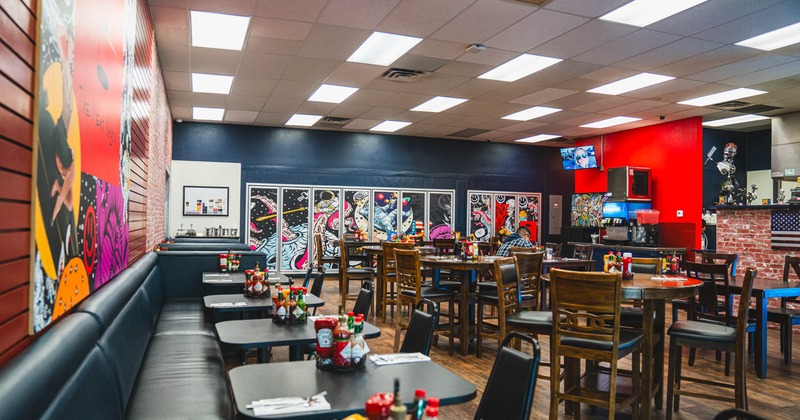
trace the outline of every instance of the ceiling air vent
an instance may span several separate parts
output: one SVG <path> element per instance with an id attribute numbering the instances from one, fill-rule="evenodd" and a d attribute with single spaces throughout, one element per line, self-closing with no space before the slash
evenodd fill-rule
<path id="1" fill-rule="evenodd" d="M 734 110 L 737 112 L 751 114 L 755 114 L 768 112 L 783 109 L 780 107 L 771 106 L 765 105 L 753 105 L 742 108 L 738 108 Z"/>
<path id="2" fill-rule="evenodd" d="M 429 73 L 422 71 L 405 69 L 395 68 L 391 68 L 381 75 L 381 79 L 387 80 L 401 82 L 411 83 L 416 81 L 425 76 Z"/>
<path id="3" fill-rule="evenodd" d="M 469 128 L 465 129 L 449 134 L 448 136 L 468 138 L 491 131 L 487 129 L 481 129 Z"/>
<path id="4" fill-rule="evenodd" d="M 729 101 L 710 105 L 707 107 L 711 108 L 723 110 L 734 110 L 748 106 L 753 104 L 741 101 L 733 100 L 735 101 Z"/>
<path id="5" fill-rule="evenodd" d="M 330 117 L 323 117 L 319 122 L 321 123 L 337 125 L 344 125 L 350 122 L 351 120 L 350 118 Z"/>
<path id="6" fill-rule="evenodd" d="M 541 6 L 550 0 L 515 0 L 518 2 L 526 3 L 534 5 Z"/>

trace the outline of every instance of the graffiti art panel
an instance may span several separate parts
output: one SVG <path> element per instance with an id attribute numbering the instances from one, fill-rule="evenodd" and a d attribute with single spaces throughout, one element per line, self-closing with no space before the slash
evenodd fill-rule
<path id="1" fill-rule="evenodd" d="M 416 236 L 420 233 L 424 234 L 425 230 L 425 218 L 426 192 L 403 192 L 401 205 L 402 211 L 401 232 L 406 235 L 412 236 Z"/>
<path id="2" fill-rule="evenodd" d="M 280 226 L 281 231 L 280 258 L 280 270 L 307 270 L 309 262 L 309 220 L 310 188 L 283 188 L 281 192 L 282 202 L 282 210 Z"/>
<path id="3" fill-rule="evenodd" d="M 443 238 L 452 238 L 453 212 L 452 204 L 453 198 L 453 193 L 437 193 L 433 192 L 429 194 L 429 209 L 428 232 L 427 234 L 430 239 Z"/>
<path id="4" fill-rule="evenodd" d="M 468 233 L 475 236 L 475 239 L 481 241 L 489 241 L 494 231 L 492 221 L 492 210 L 493 202 L 491 194 L 479 193 L 472 193 L 468 195 L 469 199 L 469 206 Z"/>
<path id="5" fill-rule="evenodd" d="M 341 193 L 339 189 L 313 189 L 314 202 L 313 213 L 313 228 L 312 235 L 321 234 L 322 240 L 322 249 L 314 249 L 314 260 L 316 260 L 317 253 L 321 251 L 323 256 L 335 256 L 339 255 L 339 245 L 338 240 L 340 235 Z"/>
<path id="6" fill-rule="evenodd" d="M 248 242 L 251 249 L 266 253 L 267 267 L 270 270 L 277 270 L 277 257 L 278 207 L 277 203 L 278 199 L 278 187 L 250 187 L 248 191 L 249 208 L 248 217 L 249 215 Z"/>

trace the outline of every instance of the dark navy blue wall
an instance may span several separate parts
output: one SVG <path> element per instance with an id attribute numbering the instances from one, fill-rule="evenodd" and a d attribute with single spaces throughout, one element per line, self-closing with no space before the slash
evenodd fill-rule
<path id="1" fill-rule="evenodd" d="M 722 161 L 722 155 L 725 144 L 731 142 L 737 145 L 737 154 L 734 160 L 736 171 L 735 176 L 741 188 L 747 187 L 747 171 L 765 170 L 771 168 L 771 129 L 749 132 L 740 132 L 703 128 L 703 160 L 711 148 L 716 145 L 717 149 L 713 156 L 714 162 Z M 722 183 L 727 178 L 720 174 L 713 162 L 708 162 L 704 165 L 703 176 L 703 205 L 707 207 L 717 202 Z"/>
<path id="2" fill-rule="evenodd" d="M 771 130 L 767 129 L 747 133 L 747 146 L 746 165 L 748 171 L 765 170 L 771 169 Z"/>
<path id="3" fill-rule="evenodd" d="M 560 240 L 559 236 L 547 236 L 548 195 L 564 195 L 564 203 L 569 203 L 574 189 L 573 173 L 563 171 L 558 148 L 529 145 L 506 144 L 388 135 L 184 122 L 173 126 L 173 160 L 237 162 L 242 164 L 242 197 L 246 197 L 245 183 L 259 183 L 445 189 L 456 189 L 455 206 L 456 230 L 466 231 L 466 190 L 477 189 L 495 191 L 541 192 L 543 200 L 541 216 L 543 241 Z M 569 209 L 567 205 L 562 211 L 562 220 L 569 224 Z M 241 219 L 244 224 L 247 206 L 243 205 Z"/>

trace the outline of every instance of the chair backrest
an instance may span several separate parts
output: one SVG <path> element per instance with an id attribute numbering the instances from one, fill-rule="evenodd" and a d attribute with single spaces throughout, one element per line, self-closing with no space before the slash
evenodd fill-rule
<path id="1" fill-rule="evenodd" d="M 541 290 L 541 277 L 543 273 L 544 252 L 533 252 L 528 248 L 522 248 L 527 252 L 520 252 L 515 250 L 516 247 L 510 250 L 510 255 L 516 257 L 519 269 L 520 289 L 520 294 L 525 295 L 531 295 L 533 298 L 533 307 L 538 308 L 540 303 L 538 303 Z"/>
<path id="2" fill-rule="evenodd" d="M 705 263 L 716 264 L 725 264 L 728 268 L 731 276 L 736 276 L 736 268 L 738 260 L 738 254 L 734 253 L 716 253 L 704 251 L 701 254 L 701 262 Z"/>
<path id="3" fill-rule="evenodd" d="M 383 241 L 381 244 L 383 255 L 382 261 L 384 266 L 382 267 L 384 275 L 390 276 L 394 276 L 395 274 L 396 261 L 394 253 L 394 249 L 413 249 L 415 245 L 411 242 L 393 242 Z"/>
<path id="4" fill-rule="evenodd" d="M 498 242 L 479 242 L 478 247 L 479 251 L 479 255 L 491 256 L 495 255 L 499 247 Z"/>
<path id="5" fill-rule="evenodd" d="M 455 239 L 453 238 L 448 239 L 442 238 L 433 238 L 433 246 L 437 248 L 439 255 L 451 255 L 454 253 L 455 243 Z"/>
<path id="6" fill-rule="evenodd" d="M 731 306 L 729 286 L 729 267 L 725 264 L 699 263 L 688 261 L 683 261 L 683 267 L 686 271 L 687 277 L 699 280 L 703 282 L 698 294 L 698 307 L 694 314 L 697 319 L 710 319 L 724 322 L 728 325 L 733 325 L 733 320 L 731 314 Z M 724 296 L 725 310 L 720 310 L 718 299 L 718 295 Z"/>
<path id="7" fill-rule="evenodd" d="M 505 337 L 499 350 L 478 407 L 474 419 L 478 420 L 509 419 L 530 419 L 531 409 L 540 361 L 540 349 L 538 341 L 531 336 L 512 331 Z M 518 339 L 530 343 L 532 350 L 532 355 L 509 347 L 509 343 L 512 339 Z"/>
<path id="8" fill-rule="evenodd" d="M 573 251 L 573 258 L 586 259 L 592 259 L 593 250 L 594 246 L 590 244 L 582 245 L 584 244 L 575 244 Z"/>
<path id="9" fill-rule="evenodd" d="M 317 232 L 314 236 L 314 246 L 315 258 L 317 266 L 323 266 L 322 260 L 323 255 L 324 257 L 324 249 L 322 239 L 322 235 Z"/>
<path id="10" fill-rule="evenodd" d="M 743 365 L 746 363 L 744 358 L 747 357 L 745 342 L 749 321 L 749 317 L 750 299 L 752 295 L 753 285 L 757 274 L 757 270 L 748 266 L 741 288 L 739 305 L 736 320 L 736 358 L 735 363 Z"/>
<path id="11" fill-rule="evenodd" d="M 418 251 L 414 249 L 403 249 L 399 248 L 394 250 L 396 263 L 396 279 L 395 279 L 398 295 L 401 295 L 403 290 L 408 290 L 413 291 L 418 298 L 421 296 L 421 282 L 420 259 Z"/>
<path id="12" fill-rule="evenodd" d="M 532 248 L 528 247 L 523 247 L 515 246 L 513 247 L 509 247 L 508 250 L 508 256 L 516 255 L 514 254 L 517 253 L 521 253 L 519 252 L 526 253 L 530 253 L 536 251 Z"/>
<path id="13" fill-rule="evenodd" d="M 302 283 L 302 287 L 304 287 L 308 288 L 311 279 L 314 271 L 314 267 L 309 266 L 305 275 L 304 279 Z"/>
<path id="14" fill-rule="evenodd" d="M 800 281 L 800 256 L 792 256 L 786 255 L 783 272 L 783 281 Z M 792 270 L 794 272 L 794 276 L 791 275 Z"/>
<path id="15" fill-rule="evenodd" d="M 325 270 L 324 266 L 320 266 L 317 272 L 314 276 L 314 279 L 308 292 L 320 298 L 321 298 L 321 294 L 325 275 Z"/>
<path id="16" fill-rule="evenodd" d="M 419 352 L 428 356 L 432 344 L 435 328 L 438 322 L 439 316 L 439 305 L 435 302 L 424 298 L 419 300 L 416 305 L 410 320 L 407 331 L 399 350 L 400 353 L 408 353 Z"/>
<path id="17" fill-rule="evenodd" d="M 517 257 L 509 257 L 499 258 L 494 260 L 494 279 L 497 285 L 496 289 L 498 294 L 498 323 L 503 324 L 508 316 L 519 310 L 520 300 L 520 272 L 517 263 Z"/>
<path id="18" fill-rule="evenodd" d="M 548 248 L 552 249 L 553 255 L 555 257 L 560 257 L 561 255 L 562 245 L 563 244 L 559 243 L 546 242 L 546 248 Z"/>
<path id="19" fill-rule="evenodd" d="M 659 274 L 663 274 L 663 262 L 661 258 L 654 258 L 636 257 L 632 257 L 631 270 L 634 273 Z"/>
<path id="20" fill-rule="evenodd" d="M 374 289 L 372 281 L 367 280 L 363 282 L 356 301 L 354 305 L 353 312 L 356 314 L 363 314 L 365 319 L 369 316 L 369 312 L 370 308 L 374 295 Z"/>
<path id="21" fill-rule="evenodd" d="M 551 350 L 551 355 L 581 358 L 585 358 L 587 348 L 562 344 L 562 338 L 573 338 L 579 340 L 589 340 L 603 343 L 592 347 L 609 349 L 610 357 L 609 361 L 617 359 L 619 343 L 620 321 L 620 308 L 622 285 L 621 273 L 580 272 L 558 269 L 550 269 L 552 311 L 554 320 Z"/>

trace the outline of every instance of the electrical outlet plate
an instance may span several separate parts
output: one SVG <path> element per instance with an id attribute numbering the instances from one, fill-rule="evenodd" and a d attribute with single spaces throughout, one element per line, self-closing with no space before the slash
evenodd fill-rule
<path id="1" fill-rule="evenodd" d="M 683 217 L 683 210 L 677 210 L 677 217 Z"/>

